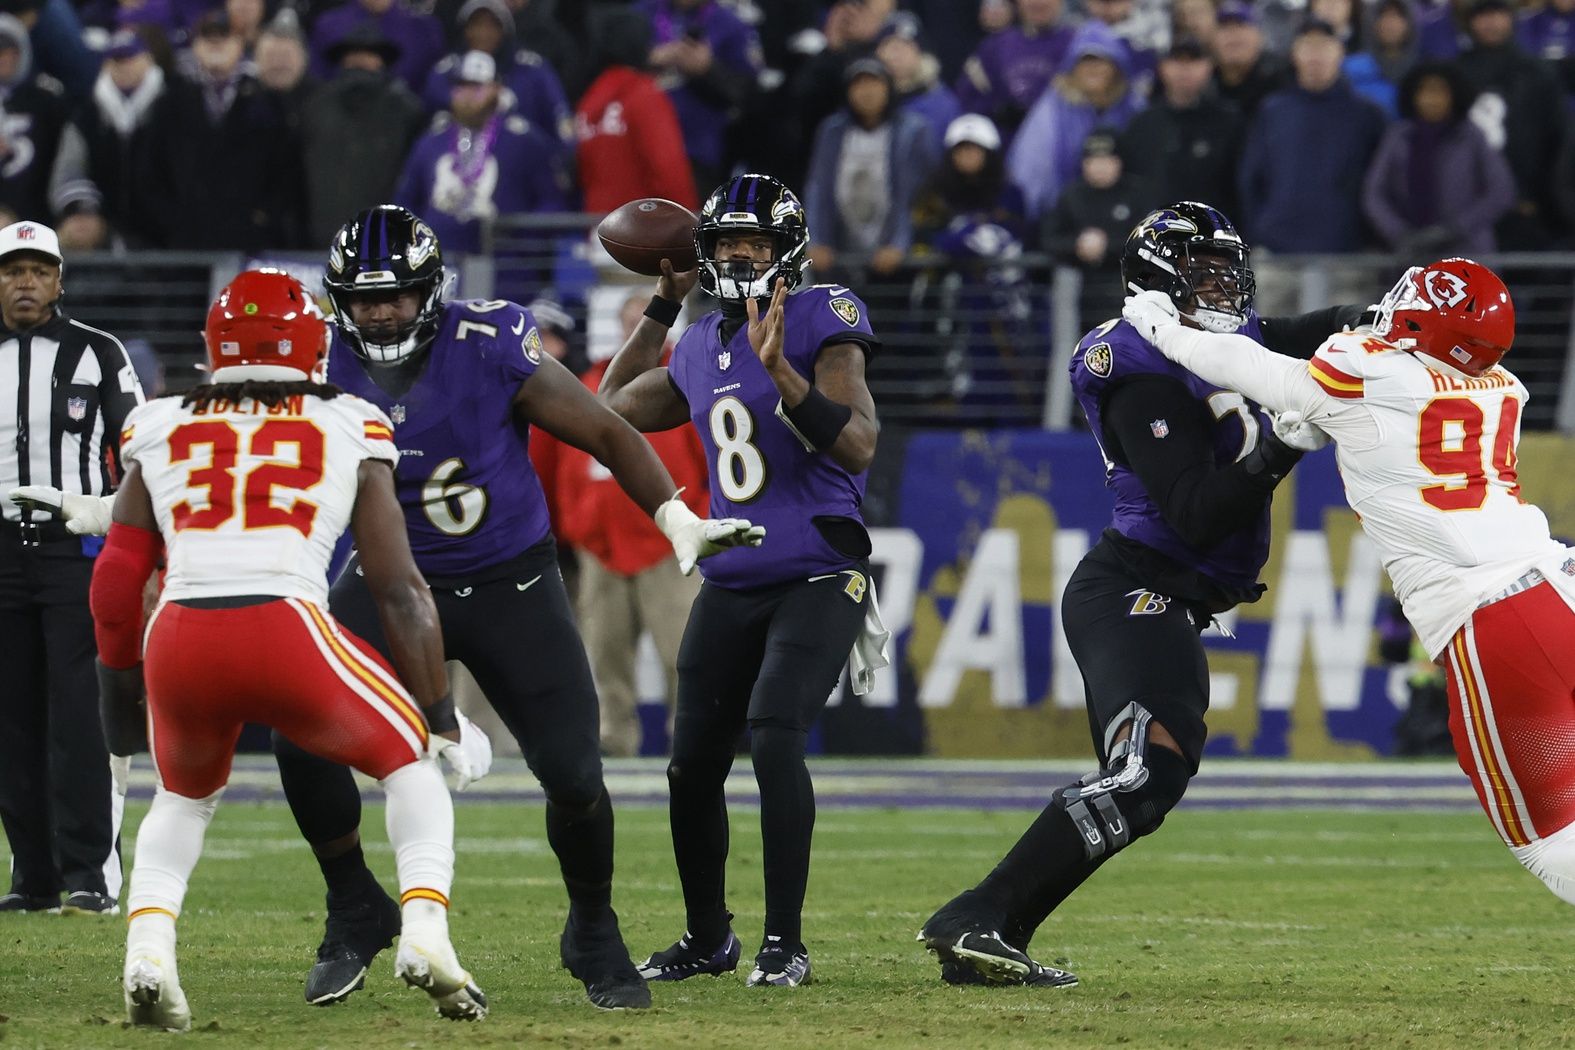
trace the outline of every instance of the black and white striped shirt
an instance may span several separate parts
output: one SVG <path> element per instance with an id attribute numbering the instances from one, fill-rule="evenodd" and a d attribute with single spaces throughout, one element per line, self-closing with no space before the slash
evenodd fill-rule
<path id="1" fill-rule="evenodd" d="M 124 418 L 144 397 L 124 345 L 114 336 L 57 313 L 51 320 L 20 333 L 0 327 L 0 496 L 16 485 L 49 484 L 71 494 L 102 495 L 112 492 L 120 478 L 119 437 Z M 43 519 L 0 497 L 0 508 L 6 520 Z"/>

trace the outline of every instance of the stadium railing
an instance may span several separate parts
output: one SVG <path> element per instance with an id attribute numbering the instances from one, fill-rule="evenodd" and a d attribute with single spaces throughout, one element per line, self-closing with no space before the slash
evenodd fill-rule
<path id="1" fill-rule="evenodd" d="M 1051 265 L 1046 256 L 958 264 L 939 257 L 910 257 L 893 275 L 872 276 L 857 259 L 840 259 L 837 272 L 812 279 L 845 281 L 865 302 L 885 347 L 870 366 L 869 380 L 885 424 L 908 427 L 1074 427 L 1079 423 L 1065 370 L 1089 319 L 1079 310 L 1084 286 L 1079 270 Z M 242 267 L 274 263 L 291 270 L 312 287 L 320 286 L 322 254 L 149 252 L 74 254 L 68 261 L 66 309 L 74 316 L 126 339 L 146 339 L 164 360 L 169 388 L 189 386 L 200 377 L 194 366 L 203 359 L 200 330 L 210 296 Z M 577 323 L 574 338 L 596 358 L 617 348 L 617 305 L 651 287 L 652 279 L 622 271 L 602 252 L 592 233 L 598 217 L 590 215 L 502 216 L 485 231 L 482 252 L 449 258 L 460 296 L 522 300 L 548 296 L 560 301 Z M 1519 330 L 1510 364 L 1533 394 L 1523 421 L 1528 429 L 1575 431 L 1575 280 L 1575 254 L 1516 254 L 1482 259 L 1503 274 L 1515 298 Z M 1259 284 L 1259 311 L 1267 315 L 1293 313 L 1339 302 L 1375 302 L 1410 262 L 1385 255 L 1270 257 L 1261 252 L 1253 261 Z"/>

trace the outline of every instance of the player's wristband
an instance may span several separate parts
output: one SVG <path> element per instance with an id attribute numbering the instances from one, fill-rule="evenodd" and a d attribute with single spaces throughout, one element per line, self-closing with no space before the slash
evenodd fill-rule
<path id="1" fill-rule="evenodd" d="M 440 699 L 423 710 L 431 732 L 437 734 L 458 731 L 460 727 L 452 693 L 448 692 Z"/>
<path id="2" fill-rule="evenodd" d="M 776 416 L 786 424 L 809 452 L 819 451 L 831 448 L 851 418 L 852 412 L 850 407 L 832 401 L 811 385 L 808 395 L 798 404 L 790 408 L 779 398 L 775 411 Z"/>
<path id="3" fill-rule="evenodd" d="M 1242 461 L 1243 468 L 1248 475 L 1277 484 L 1299 461 L 1304 453 L 1282 441 L 1270 431 L 1265 431 L 1257 445 Z"/>
<path id="4" fill-rule="evenodd" d="M 647 307 L 644 312 L 644 316 L 653 320 L 665 327 L 670 328 L 674 325 L 682 309 L 682 302 L 676 302 L 666 299 L 659 295 L 653 295 Z"/>

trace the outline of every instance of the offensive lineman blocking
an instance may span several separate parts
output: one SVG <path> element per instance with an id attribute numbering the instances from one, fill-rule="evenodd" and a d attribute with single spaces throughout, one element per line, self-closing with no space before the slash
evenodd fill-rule
<path id="1" fill-rule="evenodd" d="M 328 344 L 326 325 L 300 282 L 278 271 L 244 272 L 220 294 L 205 325 L 212 382 L 181 397 L 157 398 L 130 413 L 122 439 L 127 475 L 114 504 L 114 521 L 93 576 L 91 598 L 100 653 L 101 704 L 112 753 L 122 757 L 150 743 L 160 777 L 153 804 L 140 830 L 130 885 L 124 995 L 130 1023 L 185 1031 L 192 1018 L 176 972 L 175 924 L 245 721 L 271 725 L 314 752 L 351 765 L 382 782 L 401 889 L 402 932 L 395 973 L 433 996 L 443 1017 L 484 1018 L 488 1003 L 448 943 L 447 906 L 453 875 L 453 812 L 448 792 L 433 758 L 445 752 L 464 780 L 467 774 L 432 601 L 414 564 L 394 495 L 392 467 L 398 458 L 387 417 L 363 401 L 312 379 Z M 347 526 L 353 531 L 407 691 L 387 664 L 328 615 L 326 572 L 335 543 Z M 142 645 L 142 594 L 163 545 L 168 576 Z"/>
<path id="2" fill-rule="evenodd" d="M 1497 363 L 1514 341 L 1514 311 L 1506 286 L 1489 268 L 1454 257 L 1407 271 L 1381 302 L 1374 325 L 1331 334 L 1308 364 L 1278 356 L 1244 339 L 1183 329 L 1168 304 L 1147 292 L 1129 299 L 1123 315 L 1171 359 L 1207 380 L 1240 392 L 1269 408 L 1297 413 L 1333 438 L 1348 501 L 1378 548 L 1404 610 L 1429 654 L 1447 668 L 1451 731 L 1458 757 L 1495 829 L 1517 859 L 1564 901 L 1575 904 L 1575 645 L 1575 551 L 1551 539 L 1545 514 L 1521 497 L 1515 466 L 1522 406 L 1529 395 L 1520 380 Z"/>

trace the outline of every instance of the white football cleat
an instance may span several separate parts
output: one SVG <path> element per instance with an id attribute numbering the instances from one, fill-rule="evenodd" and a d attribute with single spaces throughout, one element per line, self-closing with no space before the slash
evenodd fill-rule
<path id="1" fill-rule="evenodd" d="M 156 950 L 140 949 L 128 953 L 123 976 L 123 987 L 128 1021 L 135 1026 L 155 1027 L 178 1032 L 189 1031 L 191 1024 L 191 1015 L 188 1003 L 178 982 L 173 953 L 166 954 Z"/>
<path id="2" fill-rule="evenodd" d="M 460 964 L 445 931 L 438 928 L 424 929 L 422 925 L 406 923 L 401 935 L 395 962 L 395 974 L 412 987 L 425 991 L 432 999 L 440 1015 L 451 1020 L 482 1020 L 488 1013 L 487 999 L 472 977 Z"/>

